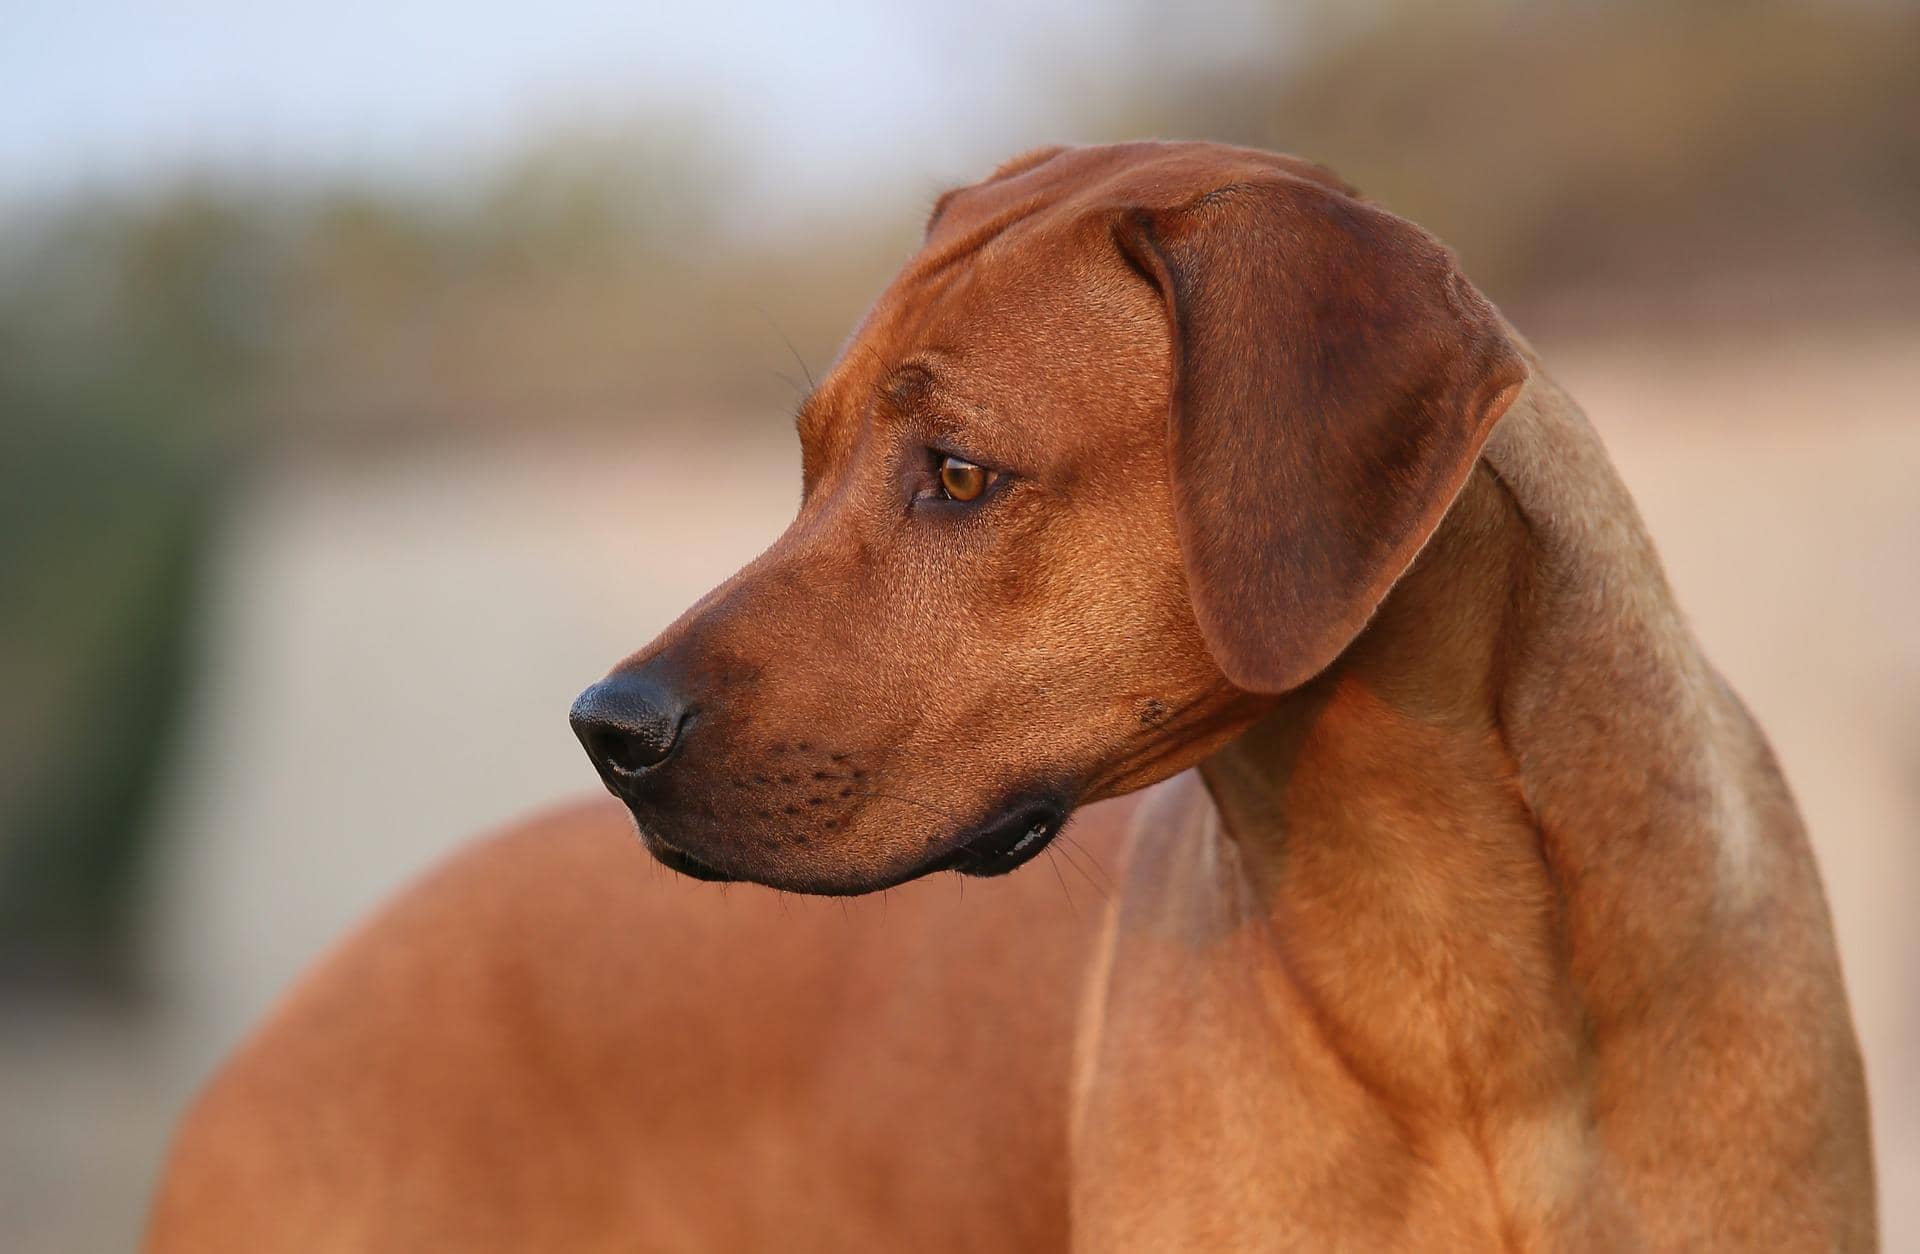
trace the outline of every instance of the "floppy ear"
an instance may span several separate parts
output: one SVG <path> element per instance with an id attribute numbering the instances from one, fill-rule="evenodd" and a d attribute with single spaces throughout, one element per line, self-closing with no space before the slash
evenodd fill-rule
<path id="1" fill-rule="evenodd" d="M 1169 314 L 1173 352 L 1169 451 L 1174 508 L 1193 606 L 1204 638 L 1227 679 L 1245 690 L 1278 694 L 1322 671 L 1359 633 L 1439 523 L 1462 486 L 1491 428 L 1518 392 L 1528 372 L 1489 304 L 1459 275 L 1447 250 L 1412 224 L 1323 185 L 1282 176 L 1229 186 L 1175 210 L 1127 210 L 1117 219 L 1116 238 L 1129 260 L 1159 286 Z"/>

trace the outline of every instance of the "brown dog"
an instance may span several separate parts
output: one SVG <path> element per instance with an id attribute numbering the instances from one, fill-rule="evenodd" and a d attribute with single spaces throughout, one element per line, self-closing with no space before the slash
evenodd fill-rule
<path id="1" fill-rule="evenodd" d="M 1069 811 L 1198 766 L 1144 806 L 1101 936 L 1070 915 L 1055 880 L 1028 872 L 953 899 L 923 882 L 843 916 L 638 875 L 605 806 L 557 816 L 482 848 L 413 893 L 313 976 L 213 1086 L 184 1128 L 157 1209 L 153 1249 L 1365 1249 L 1871 1248 L 1875 1205 L 1863 1081 L 1816 870 L 1765 741 L 1688 636 L 1632 507 L 1586 423 L 1433 240 L 1301 161 L 1210 145 L 1142 145 L 1030 153 L 938 205 L 926 239 L 800 416 L 805 499 L 789 532 L 576 705 L 575 728 L 657 859 L 695 877 L 846 895 L 941 871 L 998 876 L 1049 849 Z M 1103 852 L 1111 814 L 1085 834 Z"/>

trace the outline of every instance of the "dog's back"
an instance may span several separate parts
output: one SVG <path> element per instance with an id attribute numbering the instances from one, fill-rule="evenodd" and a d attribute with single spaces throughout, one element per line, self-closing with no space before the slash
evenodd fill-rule
<path id="1" fill-rule="evenodd" d="M 222 1072 L 183 1127 L 158 1199 L 149 1248 L 156 1251 L 391 1249 L 1008 1249 L 1064 1246 L 1066 1236 L 1066 1094 L 1077 989 L 1117 863 L 1127 802 L 1094 807 L 1078 820 L 1058 871 L 963 884 L 944 878 L 842 903 L 691 882 L 652 865 L 618 806 L 607 801 L 554 813 L 475 847 L 420 884 L 323 963 Z"/>

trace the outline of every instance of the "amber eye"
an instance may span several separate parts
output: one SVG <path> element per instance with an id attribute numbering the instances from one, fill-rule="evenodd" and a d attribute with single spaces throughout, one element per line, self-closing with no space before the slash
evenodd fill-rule
<path id="1" fill-rule="evenodd" d="M 940 464 L 939 471 L 940 481 L 945 494 L 950 499 L 962 502 L 974 501 L 986 490 L 994 476 L 986 468 L 953 456 L 944 456 Z"/>

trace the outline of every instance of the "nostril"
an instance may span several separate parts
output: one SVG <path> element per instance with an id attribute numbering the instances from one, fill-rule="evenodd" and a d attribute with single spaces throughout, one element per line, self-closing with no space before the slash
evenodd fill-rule
<path id="1" fill-rule="evenodd" d="M 595 766 L 604 775 L 630 777 L 655 768 L 669 757 L 677 746 L 686 712 L 679 702 L 657 684 L 635 675 L 619 675 L 594 685 L 581 694 L 570 713 L 570 723 Z"/>
<path id="2" fill-rule="evenodd" d="M 664 760 L 671 750 L 671 741 L 664 745 L 655 740 L 648 740 L 614 731 L 591 730 L 583 736 L 589 754 L 612 769 L 626 773 L 636 773 L 647 769 Z"/>

